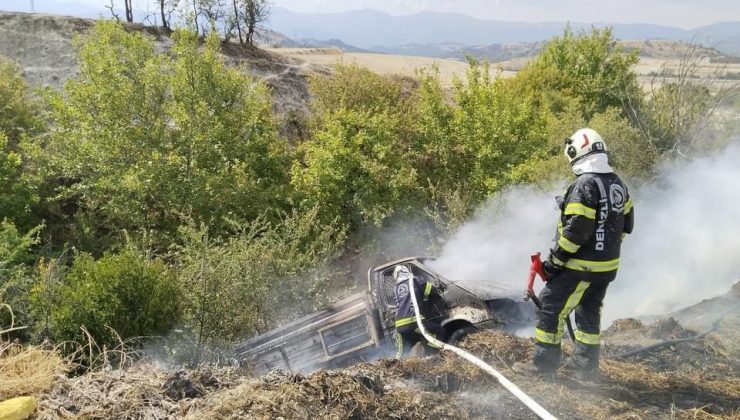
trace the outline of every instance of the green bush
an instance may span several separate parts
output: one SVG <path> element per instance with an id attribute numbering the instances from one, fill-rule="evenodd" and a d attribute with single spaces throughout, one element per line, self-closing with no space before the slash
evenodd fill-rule
<path id="1" fill-rule="evenodd" d="M 541 110 L 534 106 L 532 95 L 523 94 L 512 88 L 512 83 L 500 77 L 491 78 L 488 64 L 480 65 L 472 61 L 465 81 L 456 81 L 454 88 L 455 98 L 458 106 L 454 116 L 452 136 L 462 142 L 458 149 L 464 151 L 459 158 L 466 164 L 459 169 L 461 175 L 466 177 L 476 202 L 480 202 L 513 182 L 511 171 L 543 148 L 547 140 L 547 110 Z"/>
<path id="2" fill-rule="evenodd" d="M 183 31 L 174 33 L 171 54 L 156 53 L 152 41 L 141 34 L 127 32 L 115 22 L 100 22 L 87 36 L 78 40 L 80 73 L 78 77 L 67 82 L 62 92 L 48 96 L 55 125 L 48 153 L 52 157 L 56 175 L 68 181 L 60 187 L 60 197 L 75 197 L 79 209 L 76 215 L 79 235 L 91 238 L 88 250 L 111 249 L 111 232 L 149 230 L 163 249 L 169 244 L 184 220 L 212 225 L 214 234 L 224 234 L 229 225 L 228 219 L 243 221 L 284 208 L 290 197 L 286 173 L 288 154 L 285 142 L 278 138 L 271 112 L 270 96 L 264 84 L 224 64 L 215 34 L 207 38 L 201 50 L 196 35 Z"/>
<path id="3" fill-rule="evenodd" d="M 0 304 L 4 305 L 0 309 L 0 330 L 13 326 L 18 327 L 30 327 L 31 321 L 29 314 L 29 301 L 28 297 L 33 281 L 33 276 L 29 267 L 34 258 L 31 248 L 38 243 L 38 238 L 41 226 L 35 228 L 24 234 L 18 231 L 15 225 L 5 219 L 0 222 Z M 28 331 L 21 331 L 14 334 L 14 336 L 25 336 Z"/>
<path id="4" fill-rule="evenodd" d="M 556 92 L 579 100 L 583 117 L 588 121 L 594 114 L 606 111 L 610 106 L 625 110 L 643 97 L 635 72 L 631 69 L 638 61 L 638 50 L 628 53 L 618 46 L 610 28 L 600 29 L 593 28 L 590 33 L 586 32 L 575 34 L 570 28 L 566 28 L 564 34 L 547 42 L 540 54 L 516 76 L 527 81 L 528 89 L 543 92 Z"/>
<path id="5" fill-rule="evenodd" d="M 377 227 L 390 215 L 413 205 L 421 192 L 417 180 L 415 162 L 407 158 L 413 146 L 409 134 L 408 102 L 401 96 L 401 86 L 398 80 L 377 75 L 364 68 L 354 65 L 338 67 L 336 75 L 312 78 L 311 87 L 314 98 L 315 117 L 311 137 L 300 146 L 300 159 L 293 164 L 291 181 L 305 208 L 320 206 L 323 223 L 330 223 L 337 218 L 355 231 L 367 223 Z"/>
<path id="6" fill-rule="evenodd" d="M 8 140 L 4 133 L 0 131 L 0 189 L 2 193 L 0 197 L 0 215 L 10 219 L 16 224 L 24 228 L 29 228 L 38 222 L 33 211 L 35 205 L 39 203 L 38 185 L 34 177 L 30 175 L 24 166 L 22 154 L 13 150 L 8 145 Z"/>
<path id="7" fill-rule="evenodd" d="M 81 328 L 86 329 L 99 347 L 111 349 L 120 346 L 119 336 L 123 341 L 131 338 L 166 334 L 179 320 L 183 294 L 177 283 L 176 277 L 161 259 L 153 259 L 130 246 L 115 254 L 106 254 L 96 261 L 90 254 L 78 254 L 58 291 L 58 298 L 51 309 L 51 333 L 58 340 L 70 340 L 87 345 L 87 337 Z M 37 299 L 47 291 L 37 287 L 34 291 Z"/>
<path id="8" fill-rule="evenodd" d="M 318 209 L 314 209 L 286 216 L 281 223 L 273 224 L 259 219 L 243 227 L 239 234 L 226 241 L 211 238 L 206 228 L 182 227 L 183 246 L 178 250 L 177 257 L 180 262 L 179 277 L 182 286 L 187 292 L 184 307 L 184 323 L 195 339 L 194 347 L 182 357 L 191 361 L 198 361 L 210 356 L 209 352 L 223 347 L 224 343 L 230 343 L 276 327 L 281 322 L 311 311 L 328 302 L 330 286 L 336 284 L 336 273 L 329 264 L 339 253 L 345 237 L 344 229 L 334 224 L 324 225 L 318 223 Z"/>
<path id="9" fill-rule="evenodd" d="M 340 64 L 335 69 L 331 76 L 312 76 L 310 80 L 310 88 L 313 100 L 312 104 L 315 116 L 320 118 L 325 113 L 330 114 L 338 110 L 369 111 L 382 111 L 396 108 L 402 104 L 403 99 L 402 90 L 403 86 L 400 80 L 376 74 L 368 69 L 355 64 L 346 65 Z"/>
<path id="10" fill-rule="evenodd" d="M 0 191 L 0 216 L 10 220 L 21 229 L 29 229 L 40 223 L 35 214 L 35 208 L 39 201 L 37 177 L 33 175 L 33 167 L 29 153 L 35 144 L 36 138 L 43 126 L 40 116 L 40 106 L 37 100 L 31 96 L 28 84 L 22 76 L 22 69 L 15 63 L 0 56 Z"/>
<path id="11" fill-rule="evenodd" d="M 23 138 L 32 137 L 40 131 L 43 126 L 42 121 L 39 116 L 40 112 L 40 106 L 37 100 L 31 96 L 28 84 L 22 76 L 22 68 L 17 64 L 0 55 L 0 132 L 5 133 L 9 139 L 6 146 L 15 151 Z"/>

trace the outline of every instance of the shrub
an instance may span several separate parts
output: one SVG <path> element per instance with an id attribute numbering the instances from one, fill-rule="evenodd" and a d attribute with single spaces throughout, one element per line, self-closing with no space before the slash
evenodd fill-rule
<path id="1" fill-rule="evenodd" d="M 225 343 L 230 343 L 273 328 L 282 321 L 293 318 L 325 304 L 336 274 L 329 267 L 329 262 L 338 255 L 344 240 L 344 230 L 334 225 L 322 225 L 318 223 L 318 209 L 314 208 L 302 213 L 294 213 L 278 224 L 257 220 L 243 227 L 240 234 L 226 241 L 211 238 L 204 226 L 198 228 L 186 227 L 180 228 L 184 243 L 177 253 L 180 264 L 179 277 L 183 288 L 188 291 L 185 301 L 185 324 L 195 339 L 195 349 L 184 357 L 196 362 L 216 354 L 208 352 L 222 348 Z"/>
<path id="2" fill-rule="evenodd" d="M 5 133 L 8 138 L 8 144 L 4 145 L 15 151 L 19 143 L 24 137 L 32 137 L 40 131 L 43 125 L 39 116 L 40 107 L 36 99 L 32 97 L 27 83 L 22 76 L 22 69 L 18 64 L 0 56 L 0 132 Z"/>
<path id="3" fill-rule="evenodd" d="M 87 337 L 80 328 L 86 328 L 99 347 L 116 348 L 119 344 L 117 334 L 121 339 L 166 334 L 179 319 L 182 294 L 174 275 L 161 260 L 150 258 L 129 245 L 118 254 L 106 254 L 96 261 L 90 254 L 78 254 L 69 270 L 59 291 L 59 298 L 52 309 L 51 320 L 51 331 L 57 340 L 72 340 L 83 344 L 87 343 Z M 44 291 L 36 288 L 35 293 L 39 294 Z"/>
<path id="4" fill-rule="evenodd" d="M 357 111 L 389 110 L 398 107 L 402 102 L 402 85 L 399 80 L 377 74 L 364 67 L 354 64 L 347 65 L 339 64 L 331 76 L 313 76 L 310 80 L 310 88 L 313 100 L 312 104 L 315 115 L 319 117 L 326 113 L 331 113 L 343 109 Z"/>
<path id="5" fill-rule="evenodd" d="M 300 160 L 293 163 L 291 181 L 305 208 L 321 207 L 320 219 L 329 224 L 336 218 L 354 230 L 365 224 L 380 226 L 385 218 L 397 211 L 408 209 L 420 195 L 414 162 L 407 158 L 413 146 L 409 133 L 408 103 L 401 95 L 401 85 L 398 80 L 377 75 L 364 68 L 354 65 L 339 67 L 336 74 L 329 77 L 315 77 L 311 83 L 315 113 L 312 135 L 300 148 Z"/>
<path id="6" fill-rule="evenodd" d="M 460 158 L 465 163 L 460 170 L 460 174 L 466 177 L 477 203 L 497 192 L 513 181 L 510 171 L 542 149 L 546 142 L 547 118 L 546 110 L 541 110 L 534 106 L 532 97 L 512 88 L 511 82 L 500 77 L 491 78 L 487 63 L 482 66 L 472 61 L 465 81 L 456 81 L 454 88 L 455 98 L 458 105 L 454 117 L 452 137 L 463 143 L 457 148 L 462 151 Z"/>
<path id="7" fill-rule="evenodd" d="M 89 35 L 78 41 L 80 74 L 66 84 L 63 93 L 50 95 L 51 111 L 57 124 L 49 153 L 53 156 L 58 175 L 70 181 L 61 187 L 62 196 L 73 196 L 79 200 L 77 219 L 81 234 L 92 236 L 92 252 L 111 248 L 110 232 L 149 230 L 160 236 L 159 245 L 165 248 L 184 219 L 208 223 L 216 234 L 224 234 L 229 225 L 226 219 L 250 220 L 268 211 L 283 208 L 289 199 L 286 171 L 288 154 L 285 143 L 279 139 L 271 113 L 270 96 L 264 84 L 232 68 L 227 68 L 218 52 L 219 42 L 215 35 L 209 36 L 202 51 L 195 33 L 175 32 L 171 55 L 155 53 L 152 41 L 140 34 L 127 32 L 115 22 L 99 22 Z"/>
<path id="8" fill-rule="evenodd" d="M 636 75 L 632 68 L 638 62 L 638 50 L 628 53 L 618 46 L 610 28 L 600 29 L 594 28 L 589 32 L 574 33 L 567 27 L 562 36 L 554 38 L 546 43 L 538 57 L 524 68 L 517 77 L 527 81 L 528 89 L 550 95 L 548 92 L 555 92 L 578 99 L 581 105 L 580 111 L 585 120 L 589 120 L 594 114 L 603 112 L 610 107 L 626 110 L 629 104 L 640 100 L 642 93 Z"/>
<path id="9" fill-rule="evenodd" d="M 17 327 L 21 326 L 30 327 L 28 294 L 31 288 L 32 278 L 28 265 L 33 261 L 32 247 L 38 243 L 38 236 L 42 226 L 35 228 L 24 234 L 18 231 L 14 224 L 5 219 L 0 224 L 0 304 L 8 305 L 0 308 L 0 330 L 13 326 Z M 25 335 L 26 331 L 15 332 L 14 336 Z"/>
<path id="10" fill-rule="evenodd" d="M 34 208 L 39 201 L 38 192 L 38 184 L 31 170 L 30 157 L 27 148 L 32 148 L 36 135 L 40 133 L 43 125 L 39 116 L 40 108 L 36 99 L 30 95 L 29 87 L 22 75 L 22 70 L 17 64 L 0 56 L 0 191 L 0 215 L 10 220 L 21 229 L 29 229 L 39 223 L 34 213 Z"/>
<path id="11" fill-rule="evenodd" d="M 8 140 L 4 133 L 0 131 L 0 189 L 2 193 L 0 197 L 0 215 L 10 219 L 16 224 L 24 228 L 29 228 L 35 224 L 36 220 L 33 210 L 35 205 L 39 202 L 38 185 L 33 178 L 24 167 L 22 154 L 13 150 L 8 145 Z"/>

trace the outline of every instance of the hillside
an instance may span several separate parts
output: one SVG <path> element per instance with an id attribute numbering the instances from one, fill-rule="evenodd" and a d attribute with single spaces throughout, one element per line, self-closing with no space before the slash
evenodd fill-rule
<path id="1" fill-rule="evenodd" d="M 41 14 L 0 12 L 0 54 L 17 61 L 23 68 L 25 77 L 33 85 L 60 88 L 66 80 L 74 75 L 77 70 L 73 40 L 76 35 L 85 32 L 94 24 L 94 20 L 63 16 Z M 279 116 L 307 112 L 308 100 L 308 89 L 307 78 L 309 74 L 329 72 L 327 68 L 284 55 L 271 53 L 263 49 L 247 48 L 233 44 L 224 45 L 223 51 L 226 61 L 238 66 L 244 66 L 252 74 L 264 79 L 272 89 L 275 111 Z M 159 50 L 168 50 L 173 43 L 168 34 L 143 25 L 128 25 L 131 31 L 141 31 L 153 37 Z M 280 35 L 271 33 L 269 39 L 276 39 Z"/>
<path id="2" fill-rule="evenodd" d="M 413 77 L 417 69 L 437 65 L 444 83 L 450 85 L 453 77 L 463 77 L 468 65 L 464 62 L 466 54 L 493 62 L 492 74 L 497 74 L 499 66 L 505 76 L 511 75 L 539 51 L 543 42 L 529 42 L 466 47 L 456 44 L 431 45 L 423 44 L 386 50 L 397 54 L 381 54 L 364 51 L 338 40 L 323 41 L 313 40 L 294 41 L 277 32 L 268 31 L 258 49 L 241 47 L 233 44 L 225 45 L 223 51 L 228 62 L 247 68 L 253 74 L 264 79 L 272 89 L 275 110 L 279 117 L 307 113 L 309 96 L 307 78 L 311 74 L 327 74 L 333 65 L 339 63 L 363 65 L 380 74 L 396 74 Z M 42 14 L 0 12 L 0 53 L 20 63 L 28 80 L 35 85 L 58 88 L 76 72 L 73 43 L 74 34 L 83 33 L 93 25 L 95 20 Z M 651 73 L 656 71 L 664 64 L 675 66 L 688 45 L 677 41 L 621 41 L 627 50 L 639 48 L 641 60 L 636 68 L 646 83 Z M 153 37 L 161 50 L 166 50 L 173 44 L 168 34 L 140 25 L 129 25 L 130 30 L 142 31 Z M 710 58 L 722 61 L 723 55 L 714 50 L 706 49 L 706 67 L 711 68 Z M 726 71 L 740 73 L 740 64 L 730 64 Z M 299 45 L 314 45 L 319 48 L 290 48 Z M 287 47 L 267 48 L 277 44 Z"/>

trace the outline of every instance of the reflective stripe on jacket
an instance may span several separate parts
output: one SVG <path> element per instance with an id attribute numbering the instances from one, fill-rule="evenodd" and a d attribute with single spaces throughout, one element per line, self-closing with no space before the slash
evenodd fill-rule
<path id="1" fill-rule="evenodd" d="M 634 225 L 634 210 L 632 201 L 627 188 L 615 173 L 600 174 L 594 173 L 587 173 L 579 176 L 568 188 L 561 202 L 561 211 L 555 245 L 551 250 L 550 258 L 553 263 L 575 271 L 587 272 L 586 280 L 613 280 L 619 265 L 620 250 L 623 235 L 631 233 Z"/>
<path id="2" fill-rule="evenodd" d="M 410 295 L 408 289 L 408 277 L 402 276 L 396 281 L 395 288 L 396 319 L 395 326 L 398 327 L 410 324 L 415 322 L 415 313 Z M 431 282 L 426 282 L 414 275 L 413 282 L 417 300 L 422 306 L 420 317 L 424 320 L 424 310 L 423 301 L 427 300 L 432 294 L 437 293 Z"/>

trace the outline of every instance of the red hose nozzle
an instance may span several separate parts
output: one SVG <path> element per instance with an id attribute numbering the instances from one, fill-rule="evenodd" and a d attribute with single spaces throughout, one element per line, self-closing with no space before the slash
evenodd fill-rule
<path id="1" fill-rule="evenodd" d="M 538 252 L 531 255 L 531 263 L 528 275 L 527 289 L 525 291 L 525 295 L 524 299 L 527 300 L 532 297 L 535 296 L 534 289 L 533 290 L 535 276 L 538 275 L 545 281 L 545 277 L 543 271 L 541 257 L 540 259 L 541 254 L 542 253 Z"/>

